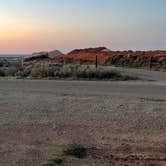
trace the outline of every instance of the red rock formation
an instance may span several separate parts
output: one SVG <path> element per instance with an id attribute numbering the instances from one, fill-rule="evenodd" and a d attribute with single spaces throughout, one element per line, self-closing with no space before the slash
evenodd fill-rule
<path id="1" fill-rule="evenodd" d="M 104 47 L 99 47 L 97 48 L 77 49 L 72 51 L 65 55 L 62 55 L 55 57 L 55 60 L 63 61 L 73 63 L 95 63 L 96 59 L 96 55 L 98 57 L 98 61 L 101 63 L 105 63 L 110 64 L 128 66 L 146 66 L 149 64 L 150 58 L 151 57 L 152 58 L 151 60 L 153 64 L 161 66 L 161 64 L 165 66 L 166 64 L 166 51 L 162 51 L 158 50 L 154 51 L 134 51 L 130 50 L 126 51 L 111 51 L 108 49 Z"/>
<path id="2" fill-rule="evenodd" d="M 54 59 L 56 59 L 69 61 L 74 63 L 89 62 L 95 62 L 96 60 L 96 56 L 97 56 L 100 63 L 105 63 L 105 62 L 112 53 L 111 52 L 111 51 L 104 47 L 97 47 L 99 48 L 94 48 L 82 49 L 78 49 L 74 50 L 67 54 L 66 55 L 58 56 Z"/>

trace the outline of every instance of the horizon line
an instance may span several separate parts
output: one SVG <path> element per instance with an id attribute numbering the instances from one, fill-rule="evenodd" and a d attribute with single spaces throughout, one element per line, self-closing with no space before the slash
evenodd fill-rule
<path id="1" fill-rule="evenodd" d="M 63 52 L 61 53 L 66 54 L 74 50 L 86 49 L 93 48 L 105 47 L 106 46 L 101 46 L 97 47 L 85 47 L 72 49 L 69 51 L 62 51 L 59 49 L 51 49 L 46 51 L 46 50 L 27 52 L 12 52 L 14 53 L 10 52 L 9 53 L 5 52 L 3 54 L 3 52 L 1 53 L 0 51 L 0 56 L 3 55 L 21 55 L 19 56 L 24 55 L 30 55 L 34 53 L 43 52 L 49 52 L 57 50 L 58 51 Z M 147 51 L 145 52 L 152 51 L 166 51 L 166 49 L 110 49 L 107 47 L 105 48 L 109 49 L 111 51 L 123 51 L 121 52 L 126 51 L 134 51 L 132 52 L 141 51 Z"/>

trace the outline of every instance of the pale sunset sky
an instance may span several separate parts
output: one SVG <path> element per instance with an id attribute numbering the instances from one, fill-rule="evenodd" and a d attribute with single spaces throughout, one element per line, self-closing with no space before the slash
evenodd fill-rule
<path id="1" fill-rule="evenodd" d="M 47 51 L 57 49 L 61 50 L 63 52 L 67 52 L 73 49 L 78 48 L 105 46 L 113 50 L 123 50 L 128 49 L 139 50 L 166 49 L 166 0 L 0 0 L 0 54 L 5 53 L 31 53 L 35 51 Z"/>

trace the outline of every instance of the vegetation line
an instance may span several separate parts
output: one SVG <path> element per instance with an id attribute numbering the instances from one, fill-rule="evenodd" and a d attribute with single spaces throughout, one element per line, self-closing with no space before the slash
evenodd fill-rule
<path id="1" fill-rule="evenodd" d="M 29 65 L 22 68 L 18 70 L 11 67 L 12 68 L 0 68 L 0 78 L 3 79 L 10 79 L 8 80 L 15 79 L 52 79 L 59 80 L 57 79 L 78 80 L 116 80 L 121 81 L 130 80 L 134 80 L 138 79 L 138 78 L 125 75 L 115 70 L 110 67 L 105 66 L 101 66 L 97 68 L 94 67 L 96 66 L 90 65 L 66 65 L 50 64 L 47 62 L 43 62 L 45 63 L 36 63 L 29 66 Z"/>

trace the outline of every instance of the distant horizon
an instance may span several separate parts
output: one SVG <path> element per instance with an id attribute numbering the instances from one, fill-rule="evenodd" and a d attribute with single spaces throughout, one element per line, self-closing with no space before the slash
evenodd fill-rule
<path id="1" fill-rule="evenodd" d="M 73 48 L 73 49 L 66 52 L 58 49 L 44 50 L 36 51 L 28 53 L 18 53 L 20 52 L 16 53 L 1 53 L 0 51 L 0 57 L 3 56 L 9 56 L 7 55 L 11 56 L 9 55 L 14 56 L 19 56 L 26 55 L 30 55 L 36 52 L 48 52 L 52 51 L 57 50 L 65 54 L 66 54 L 76 49 L 80 49 L 95 48 L 100 47 L 104 47 L 106 46 L 97 46 L 95 47 L 89 47 L 77 48 Z M 142 49 L 111 49 L 107 47 L 106 48 L 110 49 L 110 51 L 166 51 L 166 49 L 148 49 L 150 50 Z"/>
<path id="2" fill-rule="evenodd" d="M 166 51 L 166 47 L 164 48 L 146 48 L 148 49 L 144 48 L 111 48 L 107 46 L 101 45 L 88 45 L 90 46 L 75 47 L 68 49 L 62 49 L 64 50 L 60 49 L 56 48 L 57 47 L 50 49 L 52 48 L 50 48 L 46 50 L 45 48 L 45 50 L 41 48 L 42 49 L 33 50 L 28 52 L 24 51 L 26 52 L 17 51 L 19 52 L 10 52 L 6 51 L 4 52 L 0 52 L 0 55 L 19 55 L 17 54 L 21 55 L 23 54 L 27 55 L 37 52 L 48 52 L 56 50 L 60 51 L 65 54 L 76 49 L 83 49 L 90 48 L 105 47 L 111 50 L 112 51 L 126 51 L 130 50 L 135 51 Z"/>

